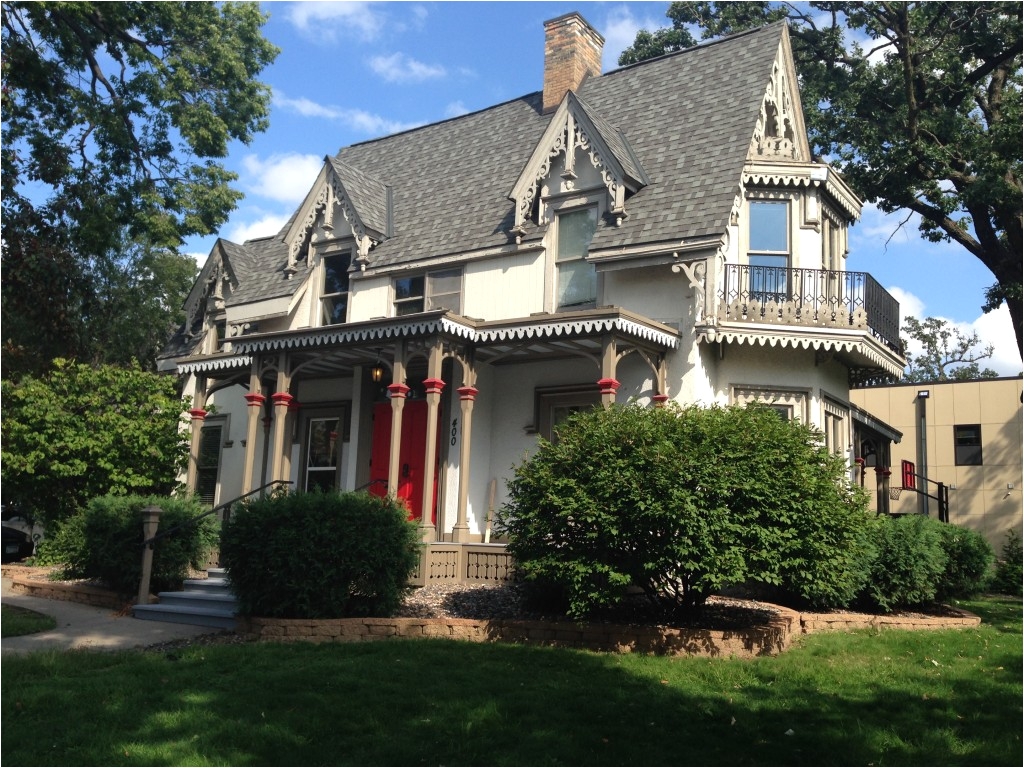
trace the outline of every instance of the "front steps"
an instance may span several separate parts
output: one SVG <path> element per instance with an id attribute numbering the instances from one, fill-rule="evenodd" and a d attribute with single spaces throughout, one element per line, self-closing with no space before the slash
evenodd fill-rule
<path id="1" fill-rule="evenodd" d="M 233 630 L 236 626 L 237 603 L 232 593 L 226 571 L 221 568 L 209 568 L 207 579 L 189 579 L 184 582 L 183 591 L 158 593 L 159 603 L 133 606 L 133 614 L 137 619 L 204 626 L 219 629 Z"/>

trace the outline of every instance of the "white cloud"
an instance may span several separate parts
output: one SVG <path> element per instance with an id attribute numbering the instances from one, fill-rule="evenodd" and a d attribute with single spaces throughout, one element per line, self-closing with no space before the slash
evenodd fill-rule
<path id="1" fill-rule="evenodd" d="M 891 286 L 886 289 L 899 303 L 900 311 L 900 320 L 901 326 L 904 317 L 909 316 L 920 318 L 924 317 L 925 302 L 913 294 L 897 286 Z"/>
<path id="2" fill-rule="evenodd" d="M 611 8 L 607 16 L 605 23 L 601 32 L 605 39 L 602 60 L 602 71 L 608 71 L 618 67 L 618 59 L 623 50 L 633 44 L 637 32 L 641 29 L 652 31 L 669 26 L 670 22 L 665 16 L 657 17 L 648 16 L 641 18 L 634 16 L 631 8 L 627 4 Z"/>
<path id="3" fill-rule="evenodd" d="M 460 116 L 468 113 L 469 111 L 462 101 L 454 101 L 456 102 L 449 103 L 445 109 L 444 113 L 446 118 L 451 118 Z"/>
<path id="4" fill-rule="evenodd" d="M 262 159 L 253 153 L 243 158 L 243 166 L 247 174 L 253 178 L 246 180 L 246 185 L 250 191 L 263 197 L 290 204 L 298 204 L 310 189 L 323 163 L 323 158 L 317 155 L 289 153 L 275 155 Z"/>
<path id="5" fill-rule="evenodd" d="M 341 32 L 350 37 L 353 33 L 362 40 L 369 41 L 375 39 L 386 25 L 386 16 L 369 3 L 363 2 L 350 2 L 315 1 L 293 3 L 288 7 L 287 20 L 301 32 L 320 43 L 330 43 L 335 41 Z"/>
<path id="6" fill-rule="evenodd" d="M 225 236 L 230 242 L 241 243 L 251 239 L 276 235 L 288 220 L 288 215 L 267 214 L 256 220 L 245 223 L 234 224 L 230 226 Z"/>
<path id="7" fill-rule="evenodd" d="M 288 97 L 281 91 L 275 89 L 273 96 L 273 106 L 291 111 L 305 117 L 318 117 L 339 122 L 352 129 L 371 136 L 379 136 L 399 132 L 423 125 L 418 122 L 404 122 L 391 120 L 359 109 L 343 108 L 331 105 L 322 105 L 303 97 L 293 99 Z"/>
<path id="8" fill-rule="evenodd" d="M 192 257 L 195 261 L 198 267 L 201 268 L 205 263 L 209 255 L 208 251 L 204 253 L 196 252 L 190 252 L 183 254 Z"/>
<path id="9" fill-rule="evenodd" d="M 387 56 L 374 56 L 368 61 L 372 70 L 387 82 L 396 83 L 413 83 L 443 77 L 447 74 L 445 68 L 439 65 L 429 65 L 411 58 L 400 52 Z"/>

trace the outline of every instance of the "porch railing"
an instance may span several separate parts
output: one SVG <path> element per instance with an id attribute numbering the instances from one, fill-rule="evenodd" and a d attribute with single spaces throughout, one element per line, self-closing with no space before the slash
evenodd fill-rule
<path id="1" fill-rule="evenodd" d="M 899 304 L 869 273 L 729 264 L 724 267 L 723 280 L 718 295 L 722 319 L 814 326 L 847 327 L 866 327 L 875 338 L 900 355 L 903 349 L 899 337 Z"/>

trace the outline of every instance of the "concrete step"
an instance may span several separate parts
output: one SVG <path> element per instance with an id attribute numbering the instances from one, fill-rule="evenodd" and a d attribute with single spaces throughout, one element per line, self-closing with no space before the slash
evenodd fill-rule
<path id="1" fill-rule="evenodd" d="M 133 613 L 136 619 L 203 626 L 220 629 L 234 630 L 236 626 L 236 620 L 234 611 L 211 607 L 197 607 L 193 605 L 171 605 L 161 603 L 155 604 L 134 606 Z"/>
<path id="2" fill-rule="evenodd" d="M 237 612 L 237 602 L 232 594 L 209 594 L 197 591 L 184 591 L 180 592 L 158 592 L 159 604 L 181 606 L 194 606 L 198 608 L 209 608 Z"/>
<path id="3" fill-rule="evenodd" d="M 230 581 L 224 578 L 207 578 L 205 579 L 186 579 L 183 584 L 183 591 L 209 594 L 228 595 L 232 595 Z"/>

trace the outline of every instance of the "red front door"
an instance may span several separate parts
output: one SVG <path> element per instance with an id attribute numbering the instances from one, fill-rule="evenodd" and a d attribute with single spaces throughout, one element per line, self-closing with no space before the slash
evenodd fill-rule
<path id="1" fill-rule="evenodd" d="M 409 400 L 403 406 L 401 438 L 399 453 L 399 474 L 397 490 L 397 497 L 405 503 L 410 512 L 409 520 L 421 519 L 424 487 L 424 454 L 426 442 L 427 404 L 422 400 Z M 374 408 L 374 425 L 371 457 L 370 478 L 373 482 L 369 490 L 375 495 L 386 496 L 390 453 L 392 418 L 392 407 L 390 402 L 376 404 Z M 432 484 L 431 496 L 434 501 L 431 511 L 431 522 L 436 522 L 436 493 L 437 487 L 436 478 Z"/>

